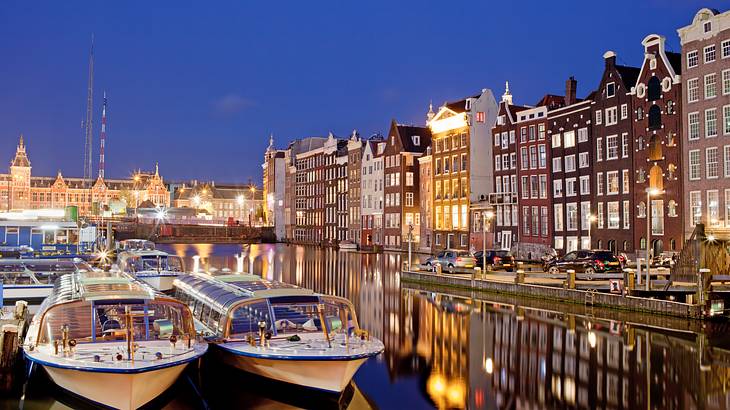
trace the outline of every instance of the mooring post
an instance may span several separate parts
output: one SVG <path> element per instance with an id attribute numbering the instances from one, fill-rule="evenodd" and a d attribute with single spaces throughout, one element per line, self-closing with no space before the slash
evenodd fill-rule
<path id="1" fill-rule="evenodd" d="M 525 273 L 523 269 L 517 269 L 515 274 L 514 283 L 517 284 L 524 284 L 524 281 Z"/>
<path id="2" fill-rule="evenodd" d="M 709 289 L 710 280 L 707 279 L 710 278 L 710 269 L 704 268 L 700 268 L 697 276 L 698 280 L 697 286 L 698 288 L 698 294 L 697 296 L 698 304 L 704 306 L 706 299 L 707 293 Z"/>
<path id="3" fill-rule="evenodd" d="M 575 289 L 575 282 L 576 278 L 575 271 L 576 270 L 571 269 L 567 270 L 568 280 L 568 288 L 571 289 Z"/>
<path id="4" fill-rule="evenodd" d="M 626 268 L 625 270 L 624 268 L 624 294 L 630 294 L 635 288 L 635 282 L 636 278 L 634 272 L 634 270 L 630 268 Z"/>

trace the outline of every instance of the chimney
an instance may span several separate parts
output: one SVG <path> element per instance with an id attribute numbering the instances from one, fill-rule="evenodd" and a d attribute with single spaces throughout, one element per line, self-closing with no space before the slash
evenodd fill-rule
<path id="1" fill-rule="evenodd" d="M 607 67 L 611 67 L 615 66 L 616 58 L 616 53 L 613 51 L 609 50 L 604 53 L 603 57 L 605 61 L 605 66 Z"/>
<path id="2" fill-rule="evenodd" d="M 576 96 L 577 82 L 573 76 L 572 76 L 566 81 L 565 102 L 566 105 L 573 105 L 576 101 Z"/>

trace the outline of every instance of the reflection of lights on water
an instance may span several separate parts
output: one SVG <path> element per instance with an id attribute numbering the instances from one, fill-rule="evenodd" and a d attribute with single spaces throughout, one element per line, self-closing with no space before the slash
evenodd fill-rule
<path id="1" fill-rule="evenodd" d="M 493 372 L 493 362 L 492 358 L 487 358 L 485 362 L 485 370 L 488 374 L 492 374 Z"/>
<path id="2" fill-rule="evenodd" d="M 466 388 L 464 382 L 461 378 L 453 379 L 448 379 L 441 374 L 437 373 L 432 373 L 427 382 L 427 391 L 438 407 L 445 408 L 464 408 L 466 404 Z"/>

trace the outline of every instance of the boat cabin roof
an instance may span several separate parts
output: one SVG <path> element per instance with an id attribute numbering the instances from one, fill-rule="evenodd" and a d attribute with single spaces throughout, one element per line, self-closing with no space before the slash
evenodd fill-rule
<path id="1" fill-rule="evenodd" d="M 255 275 L 247 274 L 234 274 L 213 276 L 205 274 L 191 274 L 178 277 L 175 282 L 175 286 L 215 306 L 220 310 L 227 310 L 242 301 L 257 298 L 284 297 L 309 296 L 318 296 L 314 291 L 286 283 L 269 281 Z"/>
<path id="2" fill-rule="evenodd" d="M 146 285 L 123 273 L 96 271 L 80 272 L 62 276 L 56 281 L 51 295 L 42 303 L 46 306 L 75 301 L 99 301 L 106 300 L 110 301 L 149 300 L 154 299 L 157 295 L 153 289 Z"/>
<path id="3" fill-rule="evenodd" d="M 3 259 L 0 259 L 0 272 L 25 272 L 23 271 L 40 272 L 69 273 L 73 273 L 81 269 L 90 269 L 90 267 L 86 262 L 79 258 L 69 259 Z"/>
<path id="4" fill-rule="evenodd" d="M 158 257 L 156 256 L 162 257 L 175 256 L 169 254 L 166 252 L 158 250 L 140 250 L 130 249 L 120 253 L 119 257 L 135 257 L 133 256 L 142 257 Z"/>
<path id="5" fill-rule="evenodd" d="M 118 248 L 122 250 L 134 251 L 135 250 L 155 250 L 155 243 L 151 241 L 143 239 L 126 239 L 128 240 L 123 240 L 118 243 Z"/>

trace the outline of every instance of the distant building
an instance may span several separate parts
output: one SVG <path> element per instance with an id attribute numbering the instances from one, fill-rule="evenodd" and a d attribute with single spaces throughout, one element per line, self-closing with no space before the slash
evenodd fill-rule
<path id="1" fill-rule="evenodd" d="M 85 181 L 81 178 L 64 177 L 60 172 L 54 177 L 46 177 L 32 176 L 32 168 L 23 136 L 21 134 L 14 158 L 11 162 L 9 174 L 0 174 L 0 211 L 12 211 L 28 209 L 61 208 L 68 206 L 77 206 L 80 216 L 99 215 L 108 208 L 112 201 L 123 202 L 126 207 L 135 208 L 145 202 L 157 206 L 170 207 L 170 196 L 156 165 L 154 173 L 136 172 L 132 178 L 123 180 L 98 177 L 95 181 Z"/>
<path id="2" fill-rule="evenodd" d="M 361 219 L 362 203 L 362 158 L 366 142 L 362 140 L 355 130 L 347 142 L 348 160 L 347 170 L 348 186 L 348 235 L 347 239 L 359 245 L 361 244 L 362 223 Z"/>
<path id="3" fill-rule="evenodd" d="M 384 242 L 383 237 L 384 182 L 384 167 L 383 158 L 385 150 L 385 140 L 381 137 L 377 137 L 366 141 L 362 159 L 362 171 L 361 182 L 362 198 L 361 202 L 362 228 L 361 246 L 371 247 L 375 245 L 382 246 Z"/>
<path id="4" fill-rule="evenodd" d="M 284 240 L 286 236 L 285 225 L 285 208 L 284 203 L 285 197 L 286 175 L 286 162 L 284 150 L 278 150 L 274 148 L 273 136 L 271 136 L 264 158 L 263 169 L 263 188 L 264 210 L 264 220 L 266 225 L 274 226 L 274 232 L 277 240 Z"/>
<path id="5" fill-rule="evenodd" d="M 323 159 L 321 155 L 327 138 L 321 137 L 309 137 L 292 141 L 285 152 L 286 175 L 285 182 L 285 232 L 287 240 L 316 243 L 320 241 L 322 237 L 324 194 L 324 187 L 321 181 L 323 177 L 321 173 Z"/>
<path id="6" fill-rule="evenodd" d="M 432 134 L 432 143 L 434 239 L 433 246 L 434 250 L 449 248 L 466 250 L 470 248 L 469 218 L 470 203 L 486 197 L 494 191 L 492 136 L 492 127 L 497 115 L 497 105 L 491 90 L 485 88 L 481 93 L 458 101 L 447 103 L 440 107 L 437 113 L 429 115 L 428 125 Z"/>
<path id="7" fill-rule="evenodd" d="M 384 212 L 384 245 L 386 249 L 407 249 L 410 231 L 413 247 L 418 245 L 420 228 L 418 158 L 425 153 L 431 142 L 431 133 L 429 128 L 399 124 L 393 119 L 386 141 L 384 155 L 384 193 L 385 197 Z"/>
<path id="8" fill-rule="evenodd" d="M 730 227 L 730 147 L 727 142 L 730 132 L 730 11 L 721 12 L 704 8 L 697 12 L 691 24 L 678 30 L 682 46 L 683 99 L 673 101 L 682 106 L 681 115 L 682 130 L 678 139 L 682 141 L 683 161 L 685 167 L 681 172 L 684 185 L 684 216 L 683 221 L 685 238 L 690 236 L 696 224 L 702 223 L 709 227 L 717 226 Z"/>
<path id="9" fill-rule="evenodd" d="M 264 195 L 262 190 L 253 185 L 233 184 L 200 183 L 194 180 L 191 184 L 183 184 L 177 188 L 174 194 L 173 207 L 194 209 L 206 215 L 213 221 L 219 223 L 226 223 L 231 222 L 241 225 L 261 226 L 265 224 L 265 206 Z"/>

